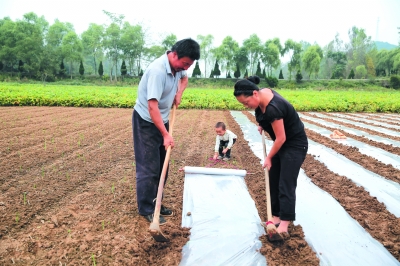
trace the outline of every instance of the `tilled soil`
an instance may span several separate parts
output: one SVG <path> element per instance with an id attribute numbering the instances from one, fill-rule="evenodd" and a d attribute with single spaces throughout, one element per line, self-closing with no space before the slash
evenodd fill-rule
<path id="1" fill-rule="evenodd" d="M 94 109 L 47 107 L 1 107 L 0 115 L 0 265 L 101 265 L 179 265 L 182 248 L 190 237 L 189 229 L 181 227 L 184 175 L 179 169 L 185 166 L 192 166 L 245 169 L 248 173 L 245 179 L 250 193 L 255 202 L 262 220 L 266 219 L 265 187 L 264 174 L 258 158 L 253 154 L 243 137 L 240 129 L 228 111 L 190 110 L 178 110 L 174 130 L 175 146 L 171 155 L 169 174 L 163 204 L 173 209 L 175 213 L 173 217 L 167 217 L 168 223 L 160 228 L 171 241 L 167 243 L 156 243 L 148 232 L 149 223 L 137 213 L 134 160 L 131 123 L 132 109 Z M 356 186 L 351 180 L 333 173 L 308 154 L 302 168 L 315 184 L 335 197 L 348 213 L 376 239 L 384 245 L 393 256 L 400 260 L 400 220 L 387 211 L 385 207 L 361 187 Z M 269 265 L 319 265 L 319 259 L 305 240 L 301 225 L 295 226 L 290 227 L 291 238 L 284 243 L 272 244 L 264 236 L 260 238 L 263 244 L 260 251 L 266 258 Z M 368 169 L 380 169 L 378 173 L 399 183 L 400 178 L 399 171 L 378 163 L 372 157 L 362 156 L 356 151 L 320 135 L 307 131 L 308 137 L 337 151 Z M 239 136 L 232 153 L 232 160 L 228 162 L 216 162 L 211 160 L 215 139 L 214 124 L 219 121 L 225 122 L 228 128 Z M 247 115 L 253 122 L 255 116 Z"/>

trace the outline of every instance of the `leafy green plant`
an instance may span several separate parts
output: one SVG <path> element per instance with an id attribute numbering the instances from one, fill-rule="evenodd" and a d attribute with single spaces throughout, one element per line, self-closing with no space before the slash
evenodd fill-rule
<path id="1" fill-rule="evenodd" d="M 27 196 L 26 198 L 27 192 L 24 192 L 23 195 L 23 202 L 25 206 L 27 202 Z"/>
<path id="2" fill-rule="evenodd" d="M 96 265 L 95 255 L 93 253 L 91 257 L 92 258 L 93 264 L 93 266 L 97 266 Z"/>

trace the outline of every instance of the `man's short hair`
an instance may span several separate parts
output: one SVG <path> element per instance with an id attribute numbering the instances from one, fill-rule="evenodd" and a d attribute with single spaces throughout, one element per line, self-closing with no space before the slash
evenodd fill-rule
<path id="1" fill-rule="evenodd" d="M 177 53 L 179 59 L 183 57 L 188 57 L 194 61 L 194 60 L 198 60 L 200 57 L 200 47 L 198 43 L 194 40 L 190 38 L 186 38 L 176 42 L 171 49 L 171 51 L 173 51 Z"/>

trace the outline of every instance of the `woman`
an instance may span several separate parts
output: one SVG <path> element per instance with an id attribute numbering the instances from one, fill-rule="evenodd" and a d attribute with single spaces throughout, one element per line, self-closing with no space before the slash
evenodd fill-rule
<path id="1" fill-rule="evenodd" d="M 283 237 L 288 237 L 288 228 L 290 221 L 295 221 L 295 208 L 297 180 L 300 168 L 305 158 L 308 148 L 308 142 L 303 124 L 293 106 L 277 92 L 268 88 L 260 89 L 255 85 L 260 83 L 260 78 L 256 76 L 237 81 L 234 88 L 234 95 L 238 101 L 248 108 L 255 109 L 255 116 L 259 125 L 257 130 L 261 133 L 263 129 L 268 133 L 274 142 L 269 153 L 265 159 L 263 167 L 269 169 L 271 202 L 273 221 L 278 227 L 277 230 Z"/>

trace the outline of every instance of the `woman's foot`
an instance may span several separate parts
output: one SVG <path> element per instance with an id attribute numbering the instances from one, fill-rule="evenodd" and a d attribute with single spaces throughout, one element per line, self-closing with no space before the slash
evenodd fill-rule
<path id="1" fill-rule="evenodd" d="M 276 226 L 280 226 L 279 225 L 281 221 L 279 217 L 275 216 L 273 216 L 273 221 Z"/>
<path id="2" fill-rule="evenodd" d="M 277 229 L 277 232 L 281 234 L 284 233 L 288 233 L 288 229 L 290 222 L 291 221 L 287 221 L 281 220 L 279 225 Z"/>

